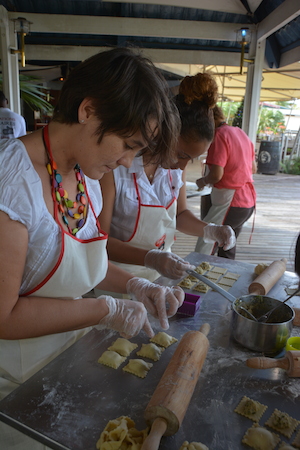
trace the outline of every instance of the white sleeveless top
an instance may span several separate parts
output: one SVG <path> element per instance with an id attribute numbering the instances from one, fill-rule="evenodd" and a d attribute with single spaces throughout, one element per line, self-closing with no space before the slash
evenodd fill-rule
<path id="1" fill-rule="evenodd" d="M 170 189 L 170 181 L 169 170 L 158 167 L 151 185 L 144 171 L 143 164 L 143 156 L 134 158 L 132 165 L 129 169 L 120 166 L 113 171 L 116 191 L 116 196 L 114 205 L 113 214 L 110 230 L 110 236 L 124 241 L 128 241 L 132 235 L 135 227 L 138 211 L 138 201 L 133 174 L 135 173 L 139 191 L 142 203 L 148 205 L 160 205 L 167 207 L 172 201 L 173 197 L 178 198 L 179 192 L 183 184 L 182 177 L 182 170 L 178 169 L 171 170 L 172 184 L 172 189 Z"/>
<path id="2" fill-rule="evenodd" d="M 0 210 L 6 213 L 12 220 L 16 220 L 25 225 L 28 231 L 28 248 L 26 262 L 19 295 L 29 291 L 40 283 L 51 270 L 59 257 L 61 245 L 61 234 L 59 226 L 49 212 L 44 200 L 41 180 L 34 168 L 23 143 L 17 139 L 12 139 L 0 144 Z M 102 208 L 102 196 L 99 181 L 85 177 L 88 192 L 97 217 L 100 213 Z M 96 221 L 90 208 L 85 225 L 75 236 L 79 239 L 91 239 L 98 236 Z"/>

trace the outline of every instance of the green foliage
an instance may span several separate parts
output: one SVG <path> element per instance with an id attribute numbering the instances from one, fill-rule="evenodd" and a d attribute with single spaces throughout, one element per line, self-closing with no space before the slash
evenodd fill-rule
<path id="1" fill-rule="evenodd" d="M 232 126 L 238 127 L 242 128 L 243 110 L 244 106 L 244 99 L 243 99 L 239 106 L 237 110 L 234 118 L 232 124 Z"/>
<path id="2" fill-rule="evenodd" d="M 53 107 L 47 100 L 47 92 L 46 94 L 42 85 L 38 84 L 39 79 L 31 76 L 20 74 L 19 77 L 20 87 L 20 91 L 21 99 L 34 111 L 39 111 L 47 113 L 52 111 Z M 2 90 L 2 76 L 0 73 L 0 90 Z"/>
<path id="3" fill-rule="evenodd" d="M 284 173 L 296 175 L 300 175 L 300 157 L 298 157 L 293 159 L 289 158 L 287 159 L 282 163 L 281 164 L 281 171 Z"/>
<path id="4" fill-rule="evenodd" d="M 273 109 L 262 108 L 260 112 L 259 119 L 258 129 L 258 133 L 277 134 L 283 132 L 285 128 L 285 118 L 281 111 Z"/>
<path id="5" fill-rule="evenodd" d="M 218 106 L 222 108 L 226 121 L 229 125 L 232 125 L 233 120 L 239 105 L 239 102 L 220 102 L 219 101 Z"/>

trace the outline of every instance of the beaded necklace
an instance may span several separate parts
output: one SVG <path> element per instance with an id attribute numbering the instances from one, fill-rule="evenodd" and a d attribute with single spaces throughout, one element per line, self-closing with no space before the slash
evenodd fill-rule
<path id="1" fill-rule="evenodd" d="M 62 185 L 62 176 L 57 171 L 57 166 L 55 161 L 49 159 L 49 160 L 46 166 L 49 174 L 50 175 L 51 185 L 54 189 L 55 199 L 58 205 L 58 209 L 61 214 L 63 222 L 64 222 L 68 229 L 69 233 L 75 235 L 84 224 L 86 219 L 87 211 L 87 198 L 85 192 L 85 185 L 84 174 L 77 163 L 74 168 L 77 184 L 78 192 L 76 196 L 76 201 L 73 201 L 68 198 L 68 194 Z M 76 225 L 73 229 L 69 226 L 68 216 L 77 220 Z M 73 212 L 72 209 L 76 209 L 78 207 L 77 212 Z M 79 201 L 82 204 L 78 205 Z"/>
<path id="2" fill-rule="evenodd" d="M 67 191 L 62 187 L 62 176 L 57 170 L 57 166 L 53 158 L 50 146 L 48 130 L 48 126 L 43 128 L 43 140 L 48 160 L 46 167 L 50 177 L 51 186 L 52 190 L 53 200 L 57 202 L 57 208 L 61 214 L 63 222 L 67 227 L 70 234 L 75 235 L 85 223 L 87 214 L 88 202 L 88 196 L 86 190 L 86 186 L 83 172 L 78 164 L 75 165 L 74 169 L 77 182 L 77 187 L 78 191 L 75 201 L 69 200 Z M 76 219 L 76 226 L 72 229 L 69 224 L 68 217 Z M 97 220 L 97 227 L 100 231 L 100 226 Z M 73 212 L 72 210 L 76 209 L 78 207 L 77 212 Z M 79 201 L 81 204 L 78 206 Z"/>

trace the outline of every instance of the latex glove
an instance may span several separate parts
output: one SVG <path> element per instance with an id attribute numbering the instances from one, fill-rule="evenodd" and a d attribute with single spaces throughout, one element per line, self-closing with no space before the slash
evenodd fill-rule
<path id="1" fill-rule="evenodd" d="M 149 337 L 153 337 L 154 333 L 148 319 L 146 308 L 141 304 L 131 300 L 116 299 L 110 296 L 103 295 L 97 298 L 105 300 L 109 310 L 108 314 L 102 318 L 96 328 L 101 330 L 102 329 L 108 328 L 119 332 L 122 337 L 127 338 L 135 336 L 143 329 Z"/>
<path id="2" fill-rule="evenodd" d="M 153 249 L 148 252 L 145 257 L 144 262 L 145 266 L 149 268 L 154 269 L 162 275 L 171 279 L 178 279 L 184 277 L 186 269 L 194 269 L 195 267 L 175 254 L 170 252 L 161 252 L 163 251 Z"/>
<path id="3" fill-rule="evenodd" d="M 234 231 L 230 226 L 226 225 L 218 225 L 211 223 L 204 227 L 204 234 L 203 238 L 204 242 L 208 243 L 212 243 L 217 242 L 219 247 L 223 247 L 224 252 L 233 248 L 236 244 L 236 237 Z"/>
<path id="4" fill-rule="evenodd" d="M 178 286 L 169 287 L 156 284 L 142 278 L 134 277 L 127 282 L 127 293 L 133 296 L 133 298 L 143 303 L 150 314 L 159 319 L 161 327 L 165 330 L 169 328 L 168 318 L 174 315 L 182 304 L 184 300 L 184 291 Z"/>

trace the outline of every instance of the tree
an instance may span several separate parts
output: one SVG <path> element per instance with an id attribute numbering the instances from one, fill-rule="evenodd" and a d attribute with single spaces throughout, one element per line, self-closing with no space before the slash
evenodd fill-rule
<path id="1" fill-rule="evenodd" d="M 243 111 L 244 105 L 244 99 L 243 99 L 238 108 L 232 123 L 232 126 L 234 126 L 242 128 Z"/>
<path id="2" fill-rule="evenodd" d="M 47 101 L 47 94 L 42 86 L 38 83 L 40 79 L 30 76 L 21 74 L 19 75 L 20 89 L 20 95 L 22 100 L 29 106 L 31 110 L 35 111 L 50 112 L 53 110 L 53 106 Z M 2 90 L 2 75 L 0 75 L 0 90 Z"/>

